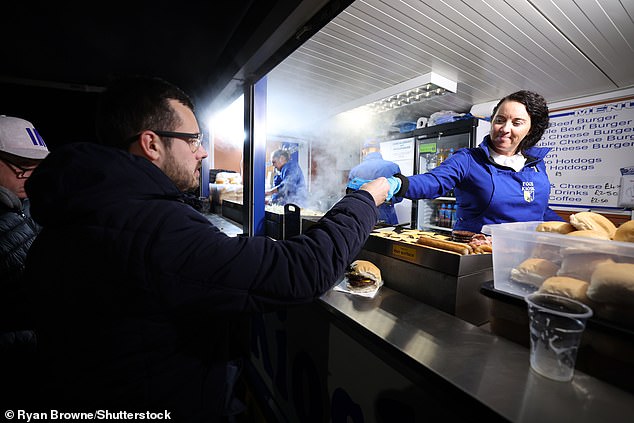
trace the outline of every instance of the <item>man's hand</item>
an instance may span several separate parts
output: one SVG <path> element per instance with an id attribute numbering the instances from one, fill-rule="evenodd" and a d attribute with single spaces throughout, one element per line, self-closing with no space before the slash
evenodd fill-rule
<path id="1" fill-rule="evenodd" d="M 370 193 L 374 200 L 377 207 L 385 202 L 387 198 L 390 185 L 385 177 L 380 177 L 376 179 L 363 184 L 359 189 L 364 190 Z"/>

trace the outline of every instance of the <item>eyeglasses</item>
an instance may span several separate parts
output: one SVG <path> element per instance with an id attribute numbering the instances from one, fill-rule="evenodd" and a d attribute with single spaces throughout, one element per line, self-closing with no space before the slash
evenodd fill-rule
<path id="1" fill-rule="evenodd" d="M 177 138 L 186 141 L 190 146 L 192 153 L 195 153 L 201 147 L 204 136 L 204 133 L 189 133 L 177 132 L 154 130 L 150 130 L 160 136 L 164 137 L 173 138 Z M 131 137 L 126 141 L 132 142 L 138 138 L 142 133 L 136 135 Z"/>
<path id="2" fill-rule="evenodd" d="M 10 160 L 5 157 L 0 157 L 0 160 L 4 162 L 9 165 L 9 166 L 15 174 L 18 179 L 27 179 L 30 175 L 27 176 L 26 174 L 32 172 L 38 166 L 36 165 L 28 167 L 24 167 Z"/>
<path id="3" fill-rule="evenodd" d="M 172 138 L 177 138 L 186 141 L 190 146 L 192 153 L 194 153 L 199 149 L 202 144 L 204 133 L 189 133 L 175 132 L 165 131 L 151 130 L 155 133 L 160 136 Z"/>

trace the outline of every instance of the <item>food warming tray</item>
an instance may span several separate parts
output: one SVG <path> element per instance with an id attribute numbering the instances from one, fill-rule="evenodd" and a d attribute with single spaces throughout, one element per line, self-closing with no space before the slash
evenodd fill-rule
<path id="1" fill-rule="evenodd" d="M 462 255 L 413 243 L 407 242 L 376 236 L 370 236 L 364 247 L 364 249 L 377 253 L 452 275 L 459 276 L 471 274 L 492 268 L 492 254 L 478 254 Z"/>

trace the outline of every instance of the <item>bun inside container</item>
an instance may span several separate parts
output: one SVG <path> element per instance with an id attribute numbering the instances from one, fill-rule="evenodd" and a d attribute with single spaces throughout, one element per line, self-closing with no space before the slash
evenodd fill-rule
<path id="1" fill-rule="evenodd" d="M 589 238 L 606 240 L 610 240 L 609 235 L 604 231 L 597 230 L 591 229 L 586 229 L 582 230 L 578 230 L 565 234 L 568 236 L 582 237 Z"/>
<path id="2" fill-rule="evenodd" d="M 347 281 L 347 288 L 356 292 L 368 292 L 377 289 L 382 284 L 381 273 L 379 268 L 371 262 L 364 260 L 356 260 L 347 267 L 345 274 Z"/>
<path id="3" fill-rule="evenodd" d="M 568 222 L 560 221 L 546 221 L 539 224 L 536 228 L 536 232 L 553 232 L 557 233 L 566 234 L 575 230 L 576 230 L 574 226 Z"/>
<path id="4" fill-rule="evenodd" d="M 627 242 L 634 242 L 634 220 L 629 220 L 619 226 L 615 232 L 613 239 L 616 241 Z"/>
<path id="5" fill-rule="evenodd" d="M 511 279 L 516 282 L 520 282 L 536 286 L 540 286 L 544 280 L 550 277 L 555 276 L 559 268 L 556 264 L 548 260 L 540 258 L 531 258 L 527 259 L 511 270 Z"/>
<path id="6" fill-rule="evenodd" d="M 630 263 L 616 263 L 610 260 L 598 263 L 591 277 L 591 282 L 587 292 L 588 297 L 594 301 L 622 305 L 632 308 L 634 305 L 634 264 Z"/>
<path id="7" fill-rule="evenodd" d="M 587 292 L 589 284 L 587 281 L 565 276 L 553 276 L 545 280 L 539 289 L 540 292 L 567 297 L 587 304 L 592 305 L 587 296 Z"/>

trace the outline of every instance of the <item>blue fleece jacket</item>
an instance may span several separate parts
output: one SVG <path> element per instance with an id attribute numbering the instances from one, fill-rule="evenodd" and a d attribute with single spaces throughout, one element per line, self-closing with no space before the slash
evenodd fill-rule
<path id="1" fill-rule="evenodd" d="M 274 184 L 277 189 L 276 193 L 272 195 L 272 202 L 276 204 L 284 205 L 288 203 L 294 204 L 300 207 L 304 207 L 307 199 L 307 194 L 305 181 L 303 173 L 298 163 L 291 160 L 284 165 L 281 169 L 280 174 L 276 175 L 274 179 Z"/>
<path id="2" fill-rule="evenodd" d="M 404 197 L 412 199 L 431 199 L 443 196 L 453 188 L 457 206 L 455 230 L 464 230 L 480 232 L 483 225 L 489 224 L 522 221 L 540 221 L 563 220 L 548 205 L 550 190 L 550 184 L 543 159 L 550 149 L 539 147 L 530 148 L 525 155 L 527 159 L 524 167 L 518 173 L 510 168 L 496 164 L 489 159 L 489 135 L 478 147 L 460 149 L 440 165 L 429 172 L 409 177 L 409 187 Z"/>

